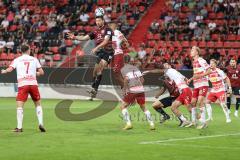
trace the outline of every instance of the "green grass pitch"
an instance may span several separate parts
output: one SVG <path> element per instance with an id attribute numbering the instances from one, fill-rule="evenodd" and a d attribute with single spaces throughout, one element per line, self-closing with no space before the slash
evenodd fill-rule
<path id="1" fill-rule="evenodd" d="M 11 130 L 16 127 L 15 106 L 15 100 L 12 98 L 0 98 L 0 160 L 11 160 L 15 159 L 22 160 L 91 160 L 153 160 L 157 159 L 172 160 L 185 160 L 189 159 L 200 160 L 214 159 L 219 160 L 224 160 L 228 159 L 235 160 L 239 160 L 240 142 L 240 119 L 233 117 L 233 112 L 231 115 L 232 119 L 232 123 L 226 125 L 224 115 L 220 107 L 216 105 L 213 108 L 213 116 L 214 120 L 209 125 L 209 127 L 203 130 L 198 130 L 191 128 L 181 128 L 177 127 L 178 122 L 174 120 L 169 121 L 164 124 L 160 125 L 158 120 L 156 123 L 157 131 L 150 131 L 147 123 L 144 118 L 143 114 L 137 106 L 132 106 L 129 110 L 133 118 L 133 123 L 134 129 L 127 131 L 121 130 L 124 124 L 121 118 L 119 107 L 104 116 L 84 122 L 68 122 L 60 120 L 55 116 L 54 109 L 59 100 L 43 100 L 42 104 L 44 108 L 44 120 L 47 133 L 40 133 L 37 128 L 37 119 L 33 105 L 30 99 L 26 104 L 24 110 L 24 133 L 12 133 Z M 92 109 L 100 103 L 99 101 L 90 102 L 77 100 L 73 104 L 72 112 L 77 113 L 84 112 Z M 169 139 L 169 142 L 156 143 L 154 141 L 164 141 Z M 150 142 L 151 140 L 155 143 L 141 144 L 141 142 Z M 149 103 L 147 105 L 149 109 L 152 104 Z M 152 113 L 157 114 L 151 108 Z M 185 112 L 187 111 L 182 107 Z"/>

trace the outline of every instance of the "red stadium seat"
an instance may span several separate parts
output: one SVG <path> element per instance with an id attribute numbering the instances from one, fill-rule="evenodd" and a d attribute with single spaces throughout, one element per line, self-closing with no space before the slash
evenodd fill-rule
<path id="1" fill-rule="evenodd" d="M 153 49 L 151 48 L 146 48 L 146 50 L 145 50 L 147 54 L 148 54 L 152 53 Z"/>
<path id="2" fill-rule="evenodd" d="M 199 44 L 200 49 L 201 48 L 205 48 L 206 46 L 206 41 L 200 41 Z"/>
<path id="3" fill-rule="evenodd" d="M 227 40 L 230 41 L 235 41 L 237 39 L 235 34 L 230 34 L 227 36 Z"/>
<path id="4" fill-rule="evenodd" d="M 160 41 L 160 34 L 154 34 L 153 39 L 158 41 L 159 39 Z"/>
<path id="5" fill-rule="evenodd" d="M 224 17 L 224 13 L 223 12 L 219 12 L 218 14 L 217 12 L 216 18 L 219 19 L 223 19 Z"/>
<path id="6" fill-rule="evenodd" d="M 236 40 L 239 41 L 240 41 L 240 35 L 237 35 Z"/>
<path id="7" fill-rule="evenodd" d="M 182 47 L 186 47 L 184 48 L 190 47 L 189 41 L 182 41 Z"/>
<path id="8" fill-rule="evenodd" d="M 221 49 L 220 51 L 220 55 L 225 56 L 226 56 L 226 54 L 225 49 Z"/>
<path id="9" fill-rule="evenodd" d="M 213 34 L 211 37 L 211 39 L 215 41 L 219 40 L 219 35 L 217 34 Z"/>
<path id="10" fill-rule="evenodd" d="M 178 41 L 174 41 L 173 45 L 175 45 L 173 46 L 177 48 L 181 47 L 181 43 Z"/>
<path id="11" fill-rule="evenodd" d="M 129 23 L 130 26 L 134 26 L 135 24 L 135 19 L 134 18 L 130 18 Z"/>
<path id="12" fill-rule="evenodd" d="M 232 42 L 232 48 L 240 48 L 240 42 Z"/>
<path id="13" fill-rule="evenodd" d="M 235 49 L 230 49 L 228 52 L 229 57 L 230 56 L 234 56 L 238 54 L 237 53 Z"/>
<path id="14" fill-rule="evenodd" d="M 64 41 L 66 42 L 65 43 L 67 47 L 71 47 L 73 44 L 72 40 L 68 39 Z"/>
<path id="15" fill-rule="evenodd" d="M 215 19 L 216 18 L 216 14 L 213 12 L 209 13 L 209 17 L 208 15 L 209 19 Z"/>
<path id="16" fill-rule="evenodd" d="M 81 25 L 77 26 L 76 29 L 77 31 L 81 31 L 84 30 L 83 26 L 79 26 Z"/>
<path id="17" fill-rule="evenodd" d="M 8 57 L 7 53 L 2 53 L 0 56 L 0 60 L 7 60 L 8 58 Z"/>
<path id="18" fill-rule="evenodd" d="M 140 6 L 139 9 L 140 12 L 144 12 L 145 11 L 145 7 L 144 6 Z"/>
<path id="19" fill-rule="evenodd" d="M 148 45 L 150 48 L 154 48 L 156 44 L 156 42 L 154 41 L 148 41 Z"/>
<path id="20" fill-rule="evenodd" d="M 56 47 L 51 47 L 50 52 L 51 50 L 54 54 L 58 53 L 59 47 L 55 46 Z"/>
<path id="21" fill-rule="evenodd" d="M 223 46 L 223 42 L 222 41 L 218 41 L 215 43 L 215 47 L 218 48 L 222 48 Z"/>
<path id="22" fill-rule="evenodd" d="M 196 41 L 191 41 L 191 46 L 198 46 L 198 42 Z"/>
<path id="23" fill-rule="evenodd" d="M 231 48 L 232 46 L 231 42 L 227 42 L 229 41 L 225 42 L 224 41 L 223 47 L 226 48 Z"/>
<path id="24" fill-rule="evenodd" d="M 214 48 L 215 46 L 214 42 L 213 41 L 209 41 L 208 43 L 207 41 L 207 47 L 210 48 Z"/>
<path id="25" fill-rule="evenodd" d="M 153 34 L 152 33 L 148 33 L 147 36 L 147 40 L 152 40 L 153 38 Z"/>
<path id="26" fill-rule="evenodd" d="M 97 3 L 97 5 L 101 6 L 105 4 L 104 0 L 98 0 Z"/>

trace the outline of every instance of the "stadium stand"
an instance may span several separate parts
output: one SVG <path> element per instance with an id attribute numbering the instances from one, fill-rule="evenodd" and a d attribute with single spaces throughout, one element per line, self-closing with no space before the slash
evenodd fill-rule
<path id="1" fill-rule="evenodd" d="M 140 18 L 146 10 L 150 3 L 150 0 L 69 0 L 22 0 L 4 1 L 0 0 L 0 66 L 6 66 L 16 57 L 21 55 L 19 46 L 23 43 L 29 43 L 31 47 L 34 56 L 39 59 L 43 66 L 50 67 L 55 67 L 60 65 L 68 56 L 75 45 L 74 41 L 65 39 L 65 33 L 71 31 L 77 32 L 79 34 L 85 34 L 91 31 L 95 24 L 94 17 L 94 11 L 96 7 L 104 7 L 106 15 L 104 17 L 105 21 L 108 22 L 113 19 L 117 19 L 120 25 L 120 30 L 127 36 L 135 26 Z"/>
<path id="2" fill-rule="evenodd" d="M 230 58 L 237 58 L 239 64 L 240 62 L 240 2 L 232 0 L 190 0 L 186 1 L 176 0 L 166 0 L 163 8 L 166 9 L 159 11 L 159 19 L 155 19 L 151 24 L 148 31 L 145 36 L 146 40 L 144 46 L 146 51 L 153 51 L 151 54 L 147 53 L 145 57 L 135 58 L 136 63 L 142 63 L 144 67 L 150 68 L 155 66 L 152 64 L 161 63 L 167 61 L 173 64 L 178 69 L 191 69 L 192 67 L 188 55 L 191 47 L 195 45 L 201 47 L 203 57 L 208 60 L 214 58 L 221 62 L 222 61 L 228 62 Z M 144 64 L 146 61 L 148 65 Z"/>

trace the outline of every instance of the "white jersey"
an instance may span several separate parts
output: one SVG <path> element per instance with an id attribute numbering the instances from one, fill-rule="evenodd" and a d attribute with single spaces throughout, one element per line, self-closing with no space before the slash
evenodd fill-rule
<path id="1" fill-rule="evenodd" d="M 168 69 L 165 71 L 165 75 L 169 77 L 171 80 L 175 82 L 177 87 L 178 87 L 179 91 L 181 92 L 182 89 L 188 88 L 188 86 L 185 80 L 187 78 L 181 74 L 181 73 L 174 69 L 170 68 L 171 69 Z"/>
<path id="2" fill-rule="evenodd" d="M 133 93 L 142 93 L 144 92 L 144 88 L 142 83 L 140 79 L 143 76 L 140 70 L 135 66 L 128 64 L 127 64 L 121 69 L 121 73 L 123 77 L 127 77 L 128 81 L 128 92 Z"/>
<path id="3" fill-rule="evenodd" d="M 210 75 L 209 73 L 209 79 L 212 84 L 212 87 L 211 92 L 215 93 L 219 92 L 226 91 L 226 87 L 224 81 L 227 77 L 225 73 L 222 70 L 218 68 L 214 69 L 215 70 L 211 69 L 211 71 L 212 71 Z"/>
<path id="4" fill-rule="evenodd" d="M 15 68 L 17 73 L 18 87 L 20 87 L 28 85 L 38 85 L 36 77 L 36 72 L 38 68 L 41 68 L 41 66 L 38 60 L 34 57 L 25 54 L 13 60 L 9 67 Z"/>
<path id="5" fill-rule="evenodd" d="M 121 47 L 121 44 L 124 38 L 124 35 L 118 30 L 114 30 L 114 35 L 112 36 L 112 40 L 114 51 L 114 55 L 121 54 L 123 54 L 123 51 Z"/>

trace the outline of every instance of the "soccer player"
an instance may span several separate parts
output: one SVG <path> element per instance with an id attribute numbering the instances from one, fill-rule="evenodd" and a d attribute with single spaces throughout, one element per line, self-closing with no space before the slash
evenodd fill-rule
<path id="1" fill-rule="evenodd" d="M 112 62 L 113 71 L 114 77 L 121 87 L 122 89 L 123 87 L 123 79 L 120 73 L 120 71 L 124 64 L 123 58 L 124 56 L 123 48 L 122 47 L 124 43 L 127 48 L 129 46 L 128 42 L 124 35 L 117 29 L 117 25 L 115 21 L 111 21 L 109 24 L 109 26 L 112 30 L 114 34 L 113 33 L 112 40 L 114 50 L 114 54 Z"/>
<path id="2" fill-rule="evenodd" d="M 187 108 L 190 113 L 191 113 L 191 107 L 190 105 L 192 97 L 192 92 L 188 85 L 187 84 L 186 80 L 188 79 L 179 72 L 171 67 L 168 63 L 164 63 L 163 68 L 161 69 L 157 69 L 149 71 L 146 71 L 142 74 L 153 73 L 160 73 L 161 75 L 165 74 L 168 77 L 173 81 L 175 82 L 177 86 L 180 93 L 180 94 L 172 104 L 171 107 L 172 112 L 178 117 L 178 119 L 183 123 L 179 126 L 184 127 L 190 124 L 189 123 L 189 122 L 178 109 L 181 105 L 186 105 Z"/>
<path id="3" fill-rule="evenodd" d="M 157 99 L 152 105 L 153 108 L 159 113 L 163 116 L 161 120 L 160 119 L 160 123 L 162 123 L 171 118 L 170 117 L 170 116 L 162 109 L 171 106 L 172 104 L 180 94 L 177 87 L 175 82 L 170 79 L 169 77 L 165 76 L 165 79 L 163 80 L 163 84 L 159 91 L 155 96 L 156 100 Z M 159 96 L 163 95 L 166 91 L 167 89 L 168 91 L 170 96 L 163 98 L 159 100 Z"/>
<path id="4" fill-rule="evenodd" d="M 14 129 L 14 132 L 21 132 L 23 131 L 22 127 L 23 119 L 23 109 L 24 105 L 27 100 L 29 93 L 34 103 L 36 108 L 36 112 L 39 124 L 39 128 L 41 132 L 46 132 L 46 131 L 43 126 L 43 113 L 41 105 L 39 89 L 38 91 L 38 85 L 37 81 L 36 76 L 40 76 L 44 74 L 44 72 L 38 60 L 30 55 L 30 48 L 29 46 L 24 44 L 21 48 L 22 54 L 23 55 L 19 57 L 13 60 L 13 61 L 10 65 L 6 70 L 2 70 L 1 73 L 4 74 L 11 72 L 12 72 L 15 68 L 17 73 L 18 87 L 18 92 L 16 100 L 17 102 L 17 128 Z"/>
<path id="5" fill-rule="evenodd" d="M 231 82 L 233 89 L 232 87 L 233 93 L 233 94 L 236 98 L 236 109 L 234 114 L 236 118 L 237 116 L 238 118 L 238 111 L 240 103 L 240 66 L 237 66 L 237 61 L 235 59 L 231 59 L 230 61 L 230 65 L 228 66 L 226 71 L 227 75 L 229 78 Z M 231 100 L 231 96 L 230 94 L 227 98 L 227 104 L 229 112 L 230 112 Z"/>
<path id="6" fill-rule="evenodd" d="M 209 79 L 212 84 L 212 89 L 211 89 L 206 101 L 206 107 L 211 107 L 210 103 L 214 102 L 217 100 L 218 100 L 223 110 L 226 117 L 226 122 L 228 123 L 232 122 L 231 121 L 228 110 L 226 104 L 226 90 L 225 83 L 224 83 L 225 81 L 229 89 L 229 93 L 231 94 L 232 90 L 230 81 L 223 71 L 216 67 L 217 66 L 217 62 L 215 59 L 211 59 L 210 61 L 211 73 L 207 76 L 209 76 Z M 212 114 L 211 112 L 208 118 L 210 120 L 212 120 Z"/>
<path id="7" fill-rule="evenodd" d="M 96 16 L 96 21 L 97 29 L 87 35 L 83 36 L 75 36 L 74 34 L 70 33 L 68 33 L 68 37 L 71 39 L 75 39 L 81 41 L 93 40 L 94 38 L 96 46 L 96 47 L 92 49 L 92 54 L 96 54 L 97 56 L 97 62 L 94 69 L 95 70 L 95 74 L 93 78 L 94 80 L 94 82 L 92 84 L 92 88 L 90 92 L 89 92 L 91 95 L 91 99 L 96 97 L 97 92 L 102 79 L 102 73 L 104 69 L 110 62 L 113 56 L 114 52 L 112 45 L 112 39 L 113 33 L 111 29 L 106 25 L 104 21 L 103 16 Z"/>
<path id="8" fill-rule="evenodd" d="M 142 110 L 145 114 L 148 122 L 149 122 L 151 131 L 152 130 L 155 130 L 155 126 L 153 121 L 151 115 L 150 111 L 146 108 L 145 103 L 145 96 L 143 84 L 144 80 L 143 76 L 139 69 L 135 66 L 129 64 L 131 59 L 129 55 L 126 55 L 124 58 L 124 66 L 121 70 L 121 73 L 124 79 L 124 85 L 123 89 L 125 93 L 125 95 L 122 101 L 121 109 L 123 117 L 126 123 L 126 126 L 122 129 L 127 130 L 132 129 L 133 127 L 131 122 L 129 113 L 127 109 L 129 105 L 133 104 L 136 100 Z"/>
<path id="9" fill-rule="evenodd" d="M 206 119 L 205 114 L 206 114 L 204 102 L 205 102 L 205 97 L 206 97 L 208 92 L 209 84 L 207 76 L 202 76 L 204 77 L 199 78 L 201 74 L 206 73 L 206 75 L 210 73 L 211 72 L 209 64 L 201 57 L 200 56 L 200 48 L 195 46 L 193 46 L 191 50 L 190 55 L 193 59 L 193 77 L 188 80 L 188 84 L 193 80 L 194 89 L 193 92 L 192 103 L 191 101 L 192 109 L 192 122 L 188 127 L 193 126 L 191 125 L 196 125 L 196 108 L 197 104 L 199 105 L 200 113 L 200 125 L 196 128 L 201 129 L 206 127 Z M 208 113 L 210 113 L 212 109 L 211 106 L 207 106 L 206 108 Z"/>

